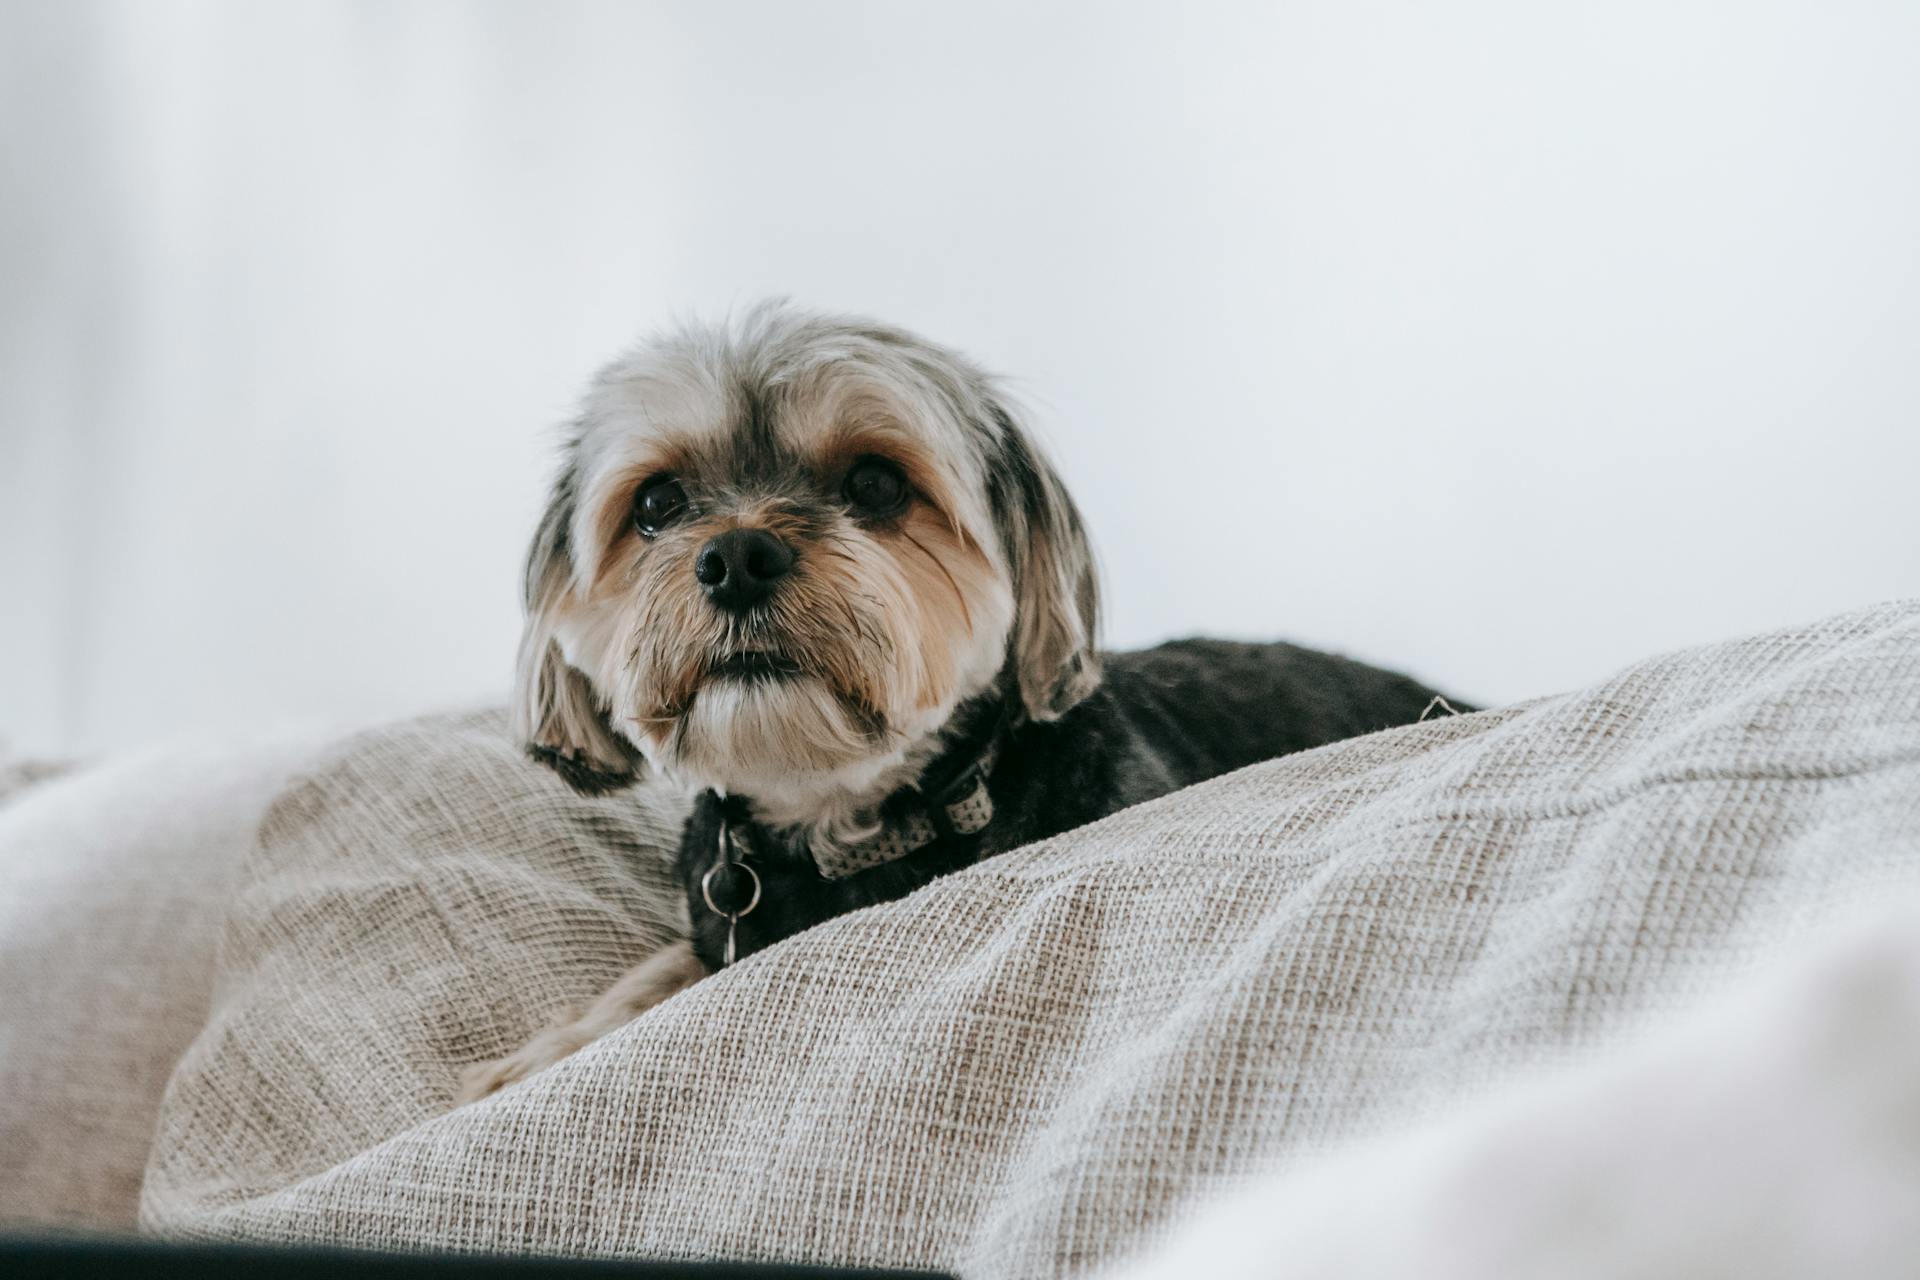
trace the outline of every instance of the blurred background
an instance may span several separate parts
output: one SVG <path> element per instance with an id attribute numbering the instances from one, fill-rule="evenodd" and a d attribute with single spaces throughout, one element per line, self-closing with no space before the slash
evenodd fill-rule
<path id="1" fill-rule="evenodd" d="M 1393 665 L 1490 703 L 1562 690 L 1653 652 L 1920 591 L 1920 5 L 1835 2 L 1098 4 L 590 3 L 10 3 L 0 7 L 0 724 L 14 749 L 65 753 L 313 720 L 343 724 L 505 698 L 518 631 L 518 568 L 573 396 L 600 361 L 673 316 L 721 314 L 771 293 L 905 323 L 1015 376 L 1088 516 L 1105 565 L 1110 643 L 1125 647 L 1188 632 L 1292 638 Z"/>

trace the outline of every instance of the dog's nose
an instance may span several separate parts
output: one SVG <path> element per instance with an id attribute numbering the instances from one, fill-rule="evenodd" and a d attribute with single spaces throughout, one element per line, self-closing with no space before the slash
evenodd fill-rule
<path id="1" fill-rule="evenodd" d="M 694 566 L 695 575 L 712 603 L 731 611 L 742 612 L 767 599 L 777 583 L 791 568 L 795 558 L 792 549 L 766 529 L 733 529 L 711 539 L 700 551 Z"/>

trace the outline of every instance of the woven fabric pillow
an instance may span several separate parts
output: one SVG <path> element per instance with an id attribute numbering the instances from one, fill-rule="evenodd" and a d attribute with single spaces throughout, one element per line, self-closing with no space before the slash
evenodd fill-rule
<path id="1" fill-rule="evenodd" d="M 460 1067 L 510 1049 L 565 1004 L 588 998 L 681 925 L 665 854 L 675 816 L 654 790 L 585 800 L 519 757 L 495 719 L 420 722 L 360 739 L 287 793 L 271 812 L 231 910 L 217 1009 L 172 1081 L 145 1191 L 146 1225 L 181 1236 L 569 1254 L 759 1259 L 956 1268 L 977 1276 L 1083 1275 L 1154 1240 L 1193 1202 L 1262 1174 L 1293 1169 L 1383 1127 L 1464 1107 L 1516 1073 L 1583 1060 L 1658 1014 L 1691 1007 L 1834 912 L 1920 878 L 1920 603 L 1650 660 L 1587 690 L 1504 710 L 1430 721 L 1251 768 L 950 876 L 903 900 L 830 921 L 704 982 L 554 1068 L 475 1106 L 447 1110 Z"/>

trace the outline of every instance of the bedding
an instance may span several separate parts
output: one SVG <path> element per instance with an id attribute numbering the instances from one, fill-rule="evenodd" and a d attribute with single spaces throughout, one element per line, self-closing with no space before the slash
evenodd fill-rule
<path id="1" fill-rule="evenodd" d="M 1726 996 L 1643 1027 L 1638 1042 L 1603 1052 L 1574 1070 L 1512 1080 L 1479 1104 L 1354 1145 L 1334 1157 L 1273 1176 L 1178 1228 L 1170 1241 L 1124 1267 L 1115 1280 L 1299 1278 L 1479 1280 L 1489 1277 L 1728 1277 L 1906 1278 L 1914 1274 L 1920 1246 L 1920 905 L 1908 897 L 1898 906 L 1839 921 L 1807 951 L 1761 967 Z"/>
<path id="2" fill-rule="evenodd" d="M 0 760 L 0 1228 L 17 1224 L 127 1230 L 136 1224 L 140 1186 L 164 1086 L 179 1055 L 201 1030 L 209 1010 L 217 944 L 227 892 L 252 843 L 262 815 L 313 741 L 291 735 L 252 743 L 178 743 L 87 766 L 16 758 Z"/>
<path id="3" fill-rule="evenodd" d="M 969 1276 L 1078 1276 L 1154 1256 L 1202 1206 L 1280 1181 L 1369 1206 L 1364 1152 L 1491 1114 L 1546 1082 L 1601 1072 L 1722 1008 L 1733 989 L 1864 908 L 1920 887 L 1920 601 L 1651 659 L 1568 695 L 1383 732 L 1241 771 L 945 878 L 909 898 L 831 921 L 701 983 L 556 1067 L 475 1106 L 448 1108 L 460 1068 L 505 1051 L 685 927 L 666 856 L 676 803 L 657 787 L 583 798 L 519 755 L 495 715 L 422 720 L 361 735 L 314 764 L 275 801 L 236 876 L 210 1016 L 170 1081 L 147 1171 L 142 1212 L 147 1229 L 180 1238 L 666 1258 L 724 1258 L 957 1269 Z M 1633 1232 L 1633 1198 L 1599 1180 L 1595 1237 Z M 1910 1125 L 1886 1150 L 1825 1152 L 1919 1175 Z M 1342 1241 L 1289 1217 L 1326 1273 L 1340 1271 Z M 1480 1206 L 1481 1230 L 1525 1225 L 1523 1196 Z M 1527 1160 L 1571 1178 L 1584 1151 L 1546 1143 Z M 1756 1105 L 1792 1108 L 1787 1071 Z M 1671 1210 L 1706 1190 L 1680 1181 Z"/>

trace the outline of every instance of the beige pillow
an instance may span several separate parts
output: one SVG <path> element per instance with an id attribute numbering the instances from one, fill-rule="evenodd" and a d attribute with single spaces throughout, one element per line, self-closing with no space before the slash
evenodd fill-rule
<path id="1" fill-rule="evenodd" d="M 711 1257 L 956 1268 L 978 1276 L 1080 1275 L 1154 1240 L 1195 1201 L 1262 1173 L 1298 1168 L 1360 1136 L 1469 1105 L 1518 1071 L 1581 1061 L 1658 1012 L 1687 1008 L 1847 904 L 1920 879 L 1920 604 L 1902 604 L 1650 661 L 1584 691 L 1515 708 L 1423 723 L 1255 767 L 940 880 L 908 899 L 831 921 L 704 982 L 547 1072 L 469 1109 L 446 1110 L 461 1066 L 509 1050 L 565 1003 L 588 998 L 675 929 L 680 898 L 665 865 L 672 820 L 645 790 L 584 800 L 520 757 L 493 721 L 427 722 L 363 737 L 282 797 L 240 879 L 214 1015 L 172 1082 L 146 1188 L 145 1221 L 155 1230 L 198 1237 L 655 1257 Z"/>

